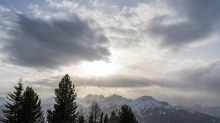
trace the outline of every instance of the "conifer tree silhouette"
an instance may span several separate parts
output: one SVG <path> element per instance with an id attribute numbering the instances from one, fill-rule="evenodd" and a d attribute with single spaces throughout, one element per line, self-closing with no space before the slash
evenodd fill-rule
<path id="1" fill-rule="evenodd" d="M 134 115 L 131 109 L 128 105 L 123 105 L 121 108 L 120 112 L 119 110 L 119 117 L 120 123 L 138 123 L 135 116 Z"/>
<path id="2" fill-rule="evenodd" d="M 106 123 L 108 120 L 108 115 L 106 114 L 104 119 L 104 123 Z"/>
<path id="3" fill-rule="evenodd" d="M 21 108 L 19 112 L 20 113 L 19 120 L 20 123 L 45 123 L 43 110 L 42 109 L 41 104 L 41 100 L 40 100 L 38 95 L 37 94 L 32 88 L 28 86 L 24 92 L 22 98 Z"/>
<path id="4" fill-rule="evenodd" d="M 11 123 L 19 123 L 18 118 L 19 118 L 19 114 L 17 113 L 21 113 L 19 111 L 22 99 L 22 93 L 23 89 L 22 78 L 20 78 L 18 82 L 18 85 L 13 87 L 15 88 L 15 91 L 12 93 L 8 93 L 6 97 L 10 102 L 6 102 L 8 103 L 6 104 L 5 105 L 7 109 L 3 110 L 2 110 L 4 114 L 5 118 L 0 118 L 1 123 L 2 122 Z"/>
<path id="5" fill-rule="evenodd" d="M 76 99 L 77 94 L 73 92 L 75 91 L 74 86 L 72 83 L 68 74 L 66 74 L 62 79 L 58 85 L 59 86 L 56 90 L 55 88 L 55 96 L 56 94 L 55 100 L 56 104 L 54 104 L 54 111 L 48 110 L 47 113 L 47 119 L 48 123 L 77 123 L 78 113 L 76 113 L 76 109 L 77 107 L 76 102 L 73 101 Z"/>

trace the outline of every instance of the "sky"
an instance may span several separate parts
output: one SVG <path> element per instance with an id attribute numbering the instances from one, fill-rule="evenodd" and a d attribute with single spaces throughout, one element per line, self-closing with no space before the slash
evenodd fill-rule
<path id="1" fill-rule="evenodd" d="M 9 92 L 13 92 L 13 86 L 17 84 L 18 79 L 22 77 L 24 86 L 32 86 L 42 99 L 54 96 L 54 89 L 58 87 L 58 83 L 65 74 L 69 74 L 74 85 L 78 97 L 83 97 L 89 94 L 95 94 L 107 96 L 114 94 L 118 94 L 127 98 L 133 99 L 146 95 L 151 96 L 158 100 L 165 101 L 174 104 L 191 104 L 196 103 L 204 105 L 220 105 L 220 42 L 219 36 L 220 32 L 220 0 L 108 0 L 18 0 L 0 0 L 0 96 L 4 96 Z"/>

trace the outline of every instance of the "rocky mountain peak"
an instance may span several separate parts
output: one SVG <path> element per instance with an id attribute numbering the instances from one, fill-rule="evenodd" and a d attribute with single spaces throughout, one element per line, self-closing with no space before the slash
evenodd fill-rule
<path id="1" fill-rule="evenodd" d="M 136 100 L 149 101 L 156 101 L 153 97 L 149 96 L 143 96 L 136 99 Z"/>
<path id="2" fill-rule="evenodd" d="M 122 98 L 122 96 L 114 94 L 110 96 L 108 97 L 110 98 Z"/>

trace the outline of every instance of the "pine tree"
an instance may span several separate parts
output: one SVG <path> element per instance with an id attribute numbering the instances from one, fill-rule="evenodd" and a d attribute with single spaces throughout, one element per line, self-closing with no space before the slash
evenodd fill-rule
<path id="1" fill-rule="evenodd" d="M 15 90 L 13 93 L 8 93 L 8 96 L 5 97 L 12 103 L 9 103 L 9 102 L 5 105 L 7 109 L 6 110 L 2 110 L 4 114 L 5 118 L 0 118 L 1 123 L 2 122 L 9 123 L 19 123 L 19 113 L 20 113 L 19 111 L 22 99 L 22 93 L 23 89 L 22 78 L 20 78 L 18 82 L 18 86 L 14 86 Z"/>
<path id="2" fill-rule="evenodd" d="M 41 100 L 40 100 L 38 95 L 37 94 L 31 87 L 27 87 L 23 94 L 22 99 L 22 101 L 21 106 L 19 119 L 20 123 L 45 123 L 44 118 L 44 114 L 42 110 L 41 104 Z"/>
<path id="3" fill-rule="evenodd" d="M 83 115 L 84 115 L 84 114 L 82 107 L 79 111 L 79 113 L 78 122 L 76 123 L 84 123 L 85 121 L 85 119 Z"/>
<path id="4" fill-rule="evenodd" d="M 115 114 L 115 112 L 113 110 L 111 113 L 111 116 L 114 116 Z"/>
<path id="5" fill-rule="evenodd" d="M 115 111 L 112 111 L 111 113 L 111 117 L 108 119 L 107 123 L 119 123 L 119 118 L 115 113 Z"/>
<path id="6" fill-rule="evenodd" d="M 85 121 L 84 117 L 82 116 L 84 115 L 80 115 L 78 118 L 78 122 L 76 123 L 84 123 Z"/>
<path id="7" fill-rule="evenodd" d="M 119 115 L 120 123 L 138 123 L 130 107 L 126 105 L 123 105 L 120 111 L 119 110 Z"/>
<path id="8" fill-rule="evenodd" d="M 48 110 L 47 113 L 47 119 L 48 123 L 76 123 L 77 121 L 78 113 L 76 113 L 77 104 L 73 101 L 76 99 L 77 94 L 73 92 L 75 91 L 74 86 L 73 84 L 72 86 L 72 80 L 71 82 L 70 78 L 68 74 L 66 74 L 62 79 L 58 85 L 59 86 L 56 90 L 55 88 L 55 96 L 56 94 L 55 100 L 56 104 L 54 104 L 54 111 Z"/>
<path id="9" fill-rule="evenodd" d="M 89 122 L 90 123 L 94 123 L 93 119 L 93 115 L 90 115 Z"/>
<path id="10" fill-rule="evenodd" d="M 108 120 L 108 115 L 106 114 L 104 119 L 104 123 L 106 123 Z"/>
<path id="11" fill-rule="evenodd" d="M 97 122 L 97 119 L 100 115 L 101 111 L 100 104 L 99 106 L 98 102 L 94 101 L 96 102 L 92 102 L 90 109 L 90 115 L 93 115 L 94 122 Z"/>
<path id="12" fill-rule="evenodd" d="M 103 123 L 103 113 L 102 111 L 100 118 L 100 122 L 98 123 Z"/>

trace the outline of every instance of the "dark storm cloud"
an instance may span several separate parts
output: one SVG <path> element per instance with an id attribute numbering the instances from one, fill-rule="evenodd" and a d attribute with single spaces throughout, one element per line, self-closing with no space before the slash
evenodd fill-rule
<path id="1" fill-rule="evenodd" d="M 54 20 L 49 22 L 39 19 L 31 19 L 21 14 L 15 14 L 14 16 L 8 17 L 8 22 L 12 23 L 12 29 L 7 29 L 7 33 L 9 38 L 2 38 L 3 44 L 4 44 L 1 50 L 7 57 L 2 61 L 12 64 L 28 67 L 40 68 L 53 69 L 59 68 L 61 66 L 65 66 L 82 61 L 87 61 L 100 60 L 105 58 L 110 55 L 109 50 L 102 45 L 107 43 L 108 39 L 102 34 L 100 29 L 95 29 L 91 28 L 88 21 L 84 21 L 74 15 L 71 21 L 61 20 Z M 93 23 L 91 20 L 91 24 Z"/>
<path id="2" fill-rule="evenodd" d="M 170 0 L 166 1 L 162 1 L 168 3 L 166 4 L 176 12 L 178 17 L 181 18 L 187 19 L 187 21 L 185 21 L 169 25 L 162 24 L 162 20 L 169 18 L 169 16 L 167 15 L 155 17 L 146 29 L 145 32 L 151 36 L 155 37 L 156 38 L 162 39 L 161 46 L 163 47 L 167 47 L 175 49 L 178 49 L 186 44 L 209 37 L 212 34 L 217 31 L 217 25 L 219 24 L 220 18 L 220 13 L 219 15 L 220 7 L 220 1 L 218 0 Z"/>

